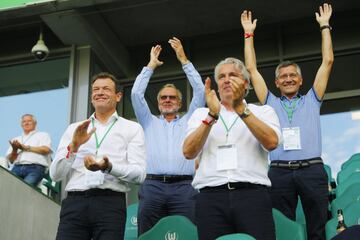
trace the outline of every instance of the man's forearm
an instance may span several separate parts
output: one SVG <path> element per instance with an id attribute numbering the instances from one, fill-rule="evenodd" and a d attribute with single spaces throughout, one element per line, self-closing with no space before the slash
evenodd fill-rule
<path id="1" fill-rule="evenodd" d="M 333 48 L 332 43 L 331 32 L 332 31 L 328 28 L 321 30 L 322 40 L 322 62 L 328 65 L 333 63 L 334 59 Z"/>
<path id="2" fill-rule="evenodd" d="M 185 139 L 183 147 L 183 153 L 186 159 L 192 159 L 196 157 L 199 153 L 203 147 L 206 141 L 208 136 L 211 129 L 211 125 L 201 124 L 198 128 Z"/>
<path id="3" fill-rule="evenodd" d="M 52 150 L 48 147 L 44 146 L 37 146 L 39 147 L 31 146 L 27 146 L 22 150 L 29 152 L 35 153 L 43 155 L 46 155 L 50 153 L 51 151 Z"/>

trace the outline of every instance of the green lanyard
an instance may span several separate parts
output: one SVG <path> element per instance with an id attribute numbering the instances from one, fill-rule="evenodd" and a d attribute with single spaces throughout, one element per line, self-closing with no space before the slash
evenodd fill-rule
<path id="1" fill-rule="evenodd" d="M 96 156 L 98 152 L 98 150 L 100 147 L 103 141 L 111 129 L 114 125 L 117 120 L 116 118 L 111 125 L 107 130 L 106 132 L 100 141 L 99 143 L 96 131 L 95 132 L 96 148 Z M 92 125 L 94 129 L 94 118 L 92 118 Z"/>
<path id="2" fill-rule="evenodd" d="M 300 99 L 299 97 L 296 97 L 289 105 L 288 107 L 282 100 L 281 103 L 281 104 L 286 112 L 288 117 L 289 122 L 291 123 L 294 111 L 297 105 L 297 104 Z"/>
<path id="3" fill-rule="evenodd" d="M 232 128 L 235 124 L 239 117 L 240 116 L 237 116 L 231 125 L 230 128 L 228 128 L 222 116 L 221 115 L 220 113 L 219 116 L 225 128 L 226 132 L 226 141 L 227 143 L 228 135 L 229 133 Z"/>

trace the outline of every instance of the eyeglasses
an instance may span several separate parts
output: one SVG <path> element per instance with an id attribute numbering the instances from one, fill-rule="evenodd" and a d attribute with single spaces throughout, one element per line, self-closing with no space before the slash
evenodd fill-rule
<path id="1" fill-rule="evenodd" d="M 289 78 L 294 78 L 298 76 L 298 74 L 296 73 L 292 73 L 288 74 L 283 74 L 278 77 L 278 78 L 283 80 Z"/>
<path id="2" fill-rule="evenodd" d="M 177 98 L 177 96 L 173 95 L 164 95 L 160 96 L 161 101 L 162 100 L 165 100 L 169 98 L 171 100 L 176 100 Z"/>

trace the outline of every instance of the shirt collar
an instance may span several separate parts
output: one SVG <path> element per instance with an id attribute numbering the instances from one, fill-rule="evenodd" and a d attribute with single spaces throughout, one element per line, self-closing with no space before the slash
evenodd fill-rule
<path id="1" fill-rule="evenodd" d="M 116 110 L 109 118 L 105 125 L 108 124 L 108 123 L 119 119 L 119 116 Z M 95 117 L 95 113 L 93 113 L 90 117 L 90 119 L 94 119 L 94 121 L 99 122 Z"/>
<path id="2" fill-rule="evenodd" d="M 177 114 L 175 119 L 171 121 L 175 121 L 179 119 L 180 118 L 179 114 Z M 165 120 L 164 116 L 162 114 L 158 117 L 162 120 Z"/>
<path id="3" fill-rule="evenodd" d="M 37 130 L 36 129 L 32 131 L 27 134 L 23 133 L 22 136 L 29 136 L 35 134 Z"/>
<path id="4" fill-rule="evenodd" d="M 291 101 L 297 98 L 301 98 L 302 96 L 302 95 L 298 93 L 295 95 L 290 99 L 285 96 L 284 95 L 280 97 L 281 101 L 282 101 L 286 100 Z"/>

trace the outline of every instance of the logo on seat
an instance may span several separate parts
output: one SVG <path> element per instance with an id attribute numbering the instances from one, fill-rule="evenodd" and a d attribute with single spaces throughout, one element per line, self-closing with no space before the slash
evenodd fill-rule
<path id="1" fill-rule="evenodd" d="M 138 217 L 134 216 L 133 217 L 132 216 L 130 220 L 132 225 L 137 225 L 137 218 Z"/>
<path id="2" fill-rule="evenodd" d="M 178 240 L 178 236 L 179 237 L 177 232 L 172 232 L 168 231 L 165 235 L 165 240 Z"/>

